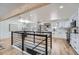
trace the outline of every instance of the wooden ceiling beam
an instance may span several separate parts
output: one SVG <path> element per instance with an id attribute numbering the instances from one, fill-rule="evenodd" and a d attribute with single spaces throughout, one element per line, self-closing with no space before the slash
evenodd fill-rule
<path id="1" fill-rule="evenodd" d="M 14 17 L 22 14 L 33 10 L 47 5 L 50 3 L 29 3 L 27 4 L 26 4 L 23 6 L 14 10 L 4 17 L 2 17 L 2 19 L 0 21 L 1 21 Z"/>

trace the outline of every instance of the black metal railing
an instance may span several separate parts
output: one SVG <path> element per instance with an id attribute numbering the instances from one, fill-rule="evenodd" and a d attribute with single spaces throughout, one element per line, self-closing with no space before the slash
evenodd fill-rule
<path id="1" fill-rule="evenodd" d="M 22 45 L 22 51 L 24 51 L 24 47 L 25 47 L 24 43 L 25 39 L 27 36 L 28 35 L 34 36 L 33 37 L 33 42 L 35 45 L 36 41 L 35 37 L 37 36 L 46 38 L 40 42 L 32 48 L 32 50 L 36 49 L 40 44 L 42 44 L 43 41 L 45 41 L 45 55 L 48 55 L 48 38 L 50 38 L 50 49 L 52 49 L 52 32 L 41 32 L 29 31 L 14 31 L 12 32 L 11 33 L 11 45 L 14 45 L 13 39 L 14 40 L 13 36 L 15 36 L 12 34 L 16 33 L 17 34 L 21 34 L 22 43 L 21 41 Z"/>

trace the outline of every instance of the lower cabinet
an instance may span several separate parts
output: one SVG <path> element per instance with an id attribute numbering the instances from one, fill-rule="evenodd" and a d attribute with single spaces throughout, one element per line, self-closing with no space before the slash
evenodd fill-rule
<path id="1" fill-rule="evenodd" d="M 78 54 L 79 54 L 79 34 L 71 34 L 70 37 L 70 43 L 71 45 Z"/>

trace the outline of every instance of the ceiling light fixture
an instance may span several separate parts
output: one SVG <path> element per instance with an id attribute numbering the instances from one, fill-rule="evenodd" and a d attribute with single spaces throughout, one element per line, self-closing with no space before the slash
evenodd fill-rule
<path id="1" fill-rule="evenodd" d="M 31 21 L 20 19 L 19 22 L 26 23 L 31 23 Z"/>
<path id="2" fill-rule="evenodd" d="M 62 6 L 59 6 L 60 10 L 61 9 L 65 6 L 60 5 Z"/>

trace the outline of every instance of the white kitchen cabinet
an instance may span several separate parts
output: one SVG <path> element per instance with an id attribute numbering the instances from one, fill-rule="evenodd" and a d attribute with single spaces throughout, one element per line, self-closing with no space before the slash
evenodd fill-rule
<path id="1" fill-rule="evenodd" d="M 71 22 L 70 23 L 73 21 L 71 20 L 76 20 L 76 27 L 72 28 L 71 29 L 73 30 L 71 30 L 73 33 L 69 33 L 71 34 L 70 37 L 70 43 L 71 45 L 78 54 L 79 54 L 79 11 L 78 9 L 75 13 L 75 14 L 72 15 L 69 19 Z M 74 32 L 74 28 L 77 30 L 77 33 L 74 33 Z"/>
<path id="2" fill-rule="evenodd" d="M 71 38 L 70 43 L 71 45 L 78 54 L 79 54 L 79 34 L 77 34 L 71 33 L 70 38 Z"/>

